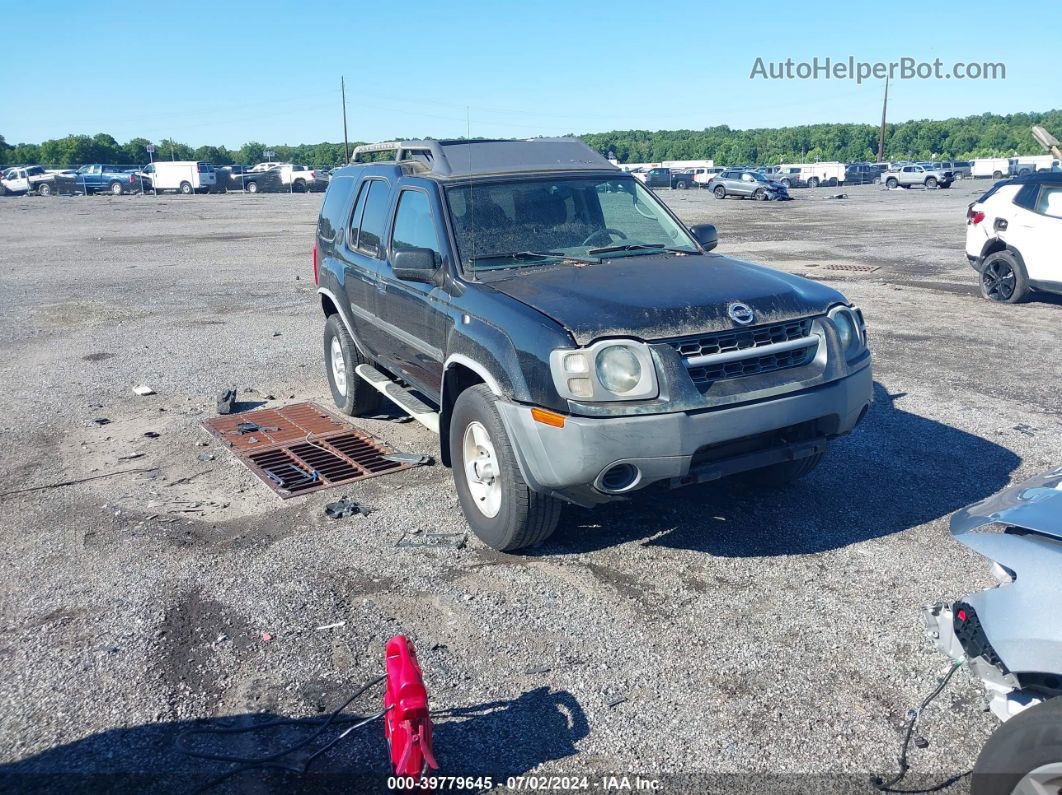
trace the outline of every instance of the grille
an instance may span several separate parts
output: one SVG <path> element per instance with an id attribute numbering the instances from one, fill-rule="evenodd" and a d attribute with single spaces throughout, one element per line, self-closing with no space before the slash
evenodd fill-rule
<path id="1" fill-rule="evenodd" d="M 758 327 L 666 340 L 684 358 L 748 350 L 749 354 L 746 358 L 727 362 L 688 368 L 689 376 L 701 390 L 720 380 L 767 373 L 808 364 L 815 355 L 815 346 L 788 351 L 756 355 L 754 349 L 773 344 L 807 338 L 811 332 L 813 319 L 808 318 Z"/>
<path id="2" fill-rule="evenodd" d="M 736 351 L 804 338 L 810 334 L 812 319 L 802 319 L 776 324 L 704 335 L 665 340 L 684 357 L 690 357 Z"/>

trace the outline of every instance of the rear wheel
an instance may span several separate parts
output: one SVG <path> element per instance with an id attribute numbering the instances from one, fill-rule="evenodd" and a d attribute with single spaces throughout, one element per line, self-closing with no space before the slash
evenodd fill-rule
<path id="1" fill-rule="evenodd" d="M 972 772 L 971 795 L 1041 795 L 1062 792 L 1062 733 L 1058 730 L 1062 722 L 1062 698 L 1054 698 L 1025 710 L 1002 724 L 988 740 L 981 751 Z"/>
<path id="2" fill-rule="evenodd" d="M 119 182 L 115 181 L 110 183 L 109 190 L 112 195 L 119 195 L 123 194 L 124 190 L 123 185 Z"/>
<path id="3" fill-rule="evenodd" d="M 306 182 L 301 179 L 296 179 L 293 184 L 293 188 L 294 192 L 306 192 Z"/>
<path id="4" fill-rule="evenodd" d="M 992 253 L 985 258 L 981 274 L 981 292 L 983 297 L 991 301 L 1014 304 L 1022 302 L 1027 299 L 1030 290 L 1025 269 L 1016 256 L 1010 251 L 1004 250 Z"/>
<path id="5" fill-rule="evenodd" d="M 254 194 L 258 192 L 258 186 L 256 181 L 251 181 L 246 183 L 245 188 L 246 192 Z"/>
<path id="6" fill-rule="evenodd" d="M 36 191 L 39 196 L 49 196 L 52 192 L 52 188 L 50 184 L 41 182 L 37 187 Z"/>
<path id="7" fill-rule="evenodd" d="M 781 184 L 788 189 L 792 187 L 791 181 L 787 179 L 783 179 L 782 181 L 781 179 Z"/>
<path id="8" fill-rule="evenodd" d="M 327 375 L 334 402 L 343 413 L 352 416 L 367 414 L 378 409 L 380 393 L 372 386 L 355 373 L 355 367 L 359 364 L 368 363 L 361 355 L 341 318 L 338 314 L 332 314 L 326 320 L 324 332 L 324 353 Z"/>
<path id="9" fill-rule="evenodd" d="M 893 177 L 889 177 L 886 182 L 886 186 L 890 189 L 895 189 L 899 184 L 897 179 Z"/>
<path id="10" fill-rule="evenodd" d="M 803 477 L 815 469 L 824 457 L 824 453 L 820 452 L 810 456 L 792 461 L 782 462 L 743 473 L 738 477 L 751 484 L 763 486 L 777 486 L 784 485 Z"/>
<path id="11" fill-rule="evenodd" d="M 993 172 L 993 179 L 1001 179 L 1003 175 L 1001 171 L 997 170 Z"/>
<path id="12" fill-rule="evenodd" d="M 675 188 L 680 190 L 684 190 L 687 188 L 687 184 L 685 180 L 678 180 L 675 184 Z"/>
<path id="13" fill-rule="evenodd" d="M 185 181 L 180 183 L 179 189 L 180 193 L 185 194 L 192 194 L 193 190 L 191 183 Z"/>
<path id="14" fill-rule="evenodd" d="M 727 196 L 726 190 L 722 185 L 715 187 L 713 193 L 717 199 L 723 199 Z"/>
<path id="15" fill-rule="evenodd" d="M 559 520 L 562 503 L 555 498 L 533 491 L 523 479 L 508 437 L 497 410 L 493 393 L 484 384 L 469 387 L 457 397 L 451 417 L 449 439 L 456 488 L 465 518 L 475 535 L 488 546 L 500 551 L 512 551 L 542 542 L 552 534 Z"/>
<path id="16" fill-rule="evenodd" d="M 816 177 L 811 177 L 807 183 L 809 188 L 817 188 L 820 183 L 819 179 Z"/>

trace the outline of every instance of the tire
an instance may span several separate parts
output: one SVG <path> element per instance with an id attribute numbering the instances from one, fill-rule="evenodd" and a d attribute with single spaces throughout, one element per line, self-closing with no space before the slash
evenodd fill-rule
<path id="1" fill-rule="evenodd" d="M 379 407 L 380 393 L 366 381 L 356 374 L 355 367 L 359 364 L 369 363 L 362 357 L 341 318 L 338 314 L 331 314 L 326 321 L 323 336 L 325 370 L 335 405 L 346 415 L 357 416 L 375 412 Z"/>
<path id="2" fill-rule="evenodd" d="M 52 186 L 48 183 L 43 183 L 43 182 L 37 185 L 36 191 L 37 195 L 42 196 L 47 196 L 51 195 L 52 191 Z"/>
<path id="3" fill-rule="evenodd" d="M 507 552 L 535 545 L 547 539 L 555 529 L 561 513 L 562 503 L 553 497 L 533 491 L 522 478 L 508 437 L 497 410 L 493 393 L 483 383 L 466 389 L 457 397 L 451 416 L 449 437 L 455 484 L 465 518 L 475 535 L 488 546 L 499 551 Z M 495 473 L 489 482 L 474 479 L 473 471 L 482 472 L 477 467 L 487 465 Z M 477 460 L 466 462 L 466 454 L 477 450 Z"/>
<path id="4" fill-rule="evenodd" d="M 687 188 L 687 184 L 685 180 L 680 180 L 676 182 L 674 187 L 679 190 L 684 190 Z"/>
<path id="5" fill-rule="evenodd" d="M 993 172 L 993 179 L 997 180 L 1001 179 L 1003 175 L 1002 172 L 997 170 Z"/>
<path id="6" fill-rule="evenodd" d="M 781 183 L 784 187 L 788 189 L 792 187 L 791 183 L 788 179 L 784 179 L 780 181 L 782 182 Z"/>
<path id="7" fill-rule="evenodd" d="M 1001 250 L 988 255 L 982 264 L 980 284 L 981 294 L 985 299 L 996 302 L 1014 304 L 1025 302 L 1030 292 L 1026 270 L 1017 256 L 1009 250 Z"/>
<path id="8" fill-rule="evenodd" d="M 303 179 L 298 179 L 293 182 L 292 187 L 293 191 L 301 193 L 306 191 L 306 183 Z"/>
<path id="9" fill-rule="evenodd" d="M 245 184 L 245 191 L 249 193 L 256 194 L 258 191 L 257 181 L 250 181 Z"/>
<path id="10" fill-rule="evenodd" d="M 816 468 L 826 453 L 821 452 L 813 455 L 792 461 L 782 462 L 746 472 L 739 475 L 741 479 L 753 485 L 771 487 L 784 485 L 803 477 Z"/>
<path id="11" fill-rule="evenodd" d="M 727 194 L 725 187 L 721 186 L 714 187 L 713 193 L 717 199 L 725 199 Z"/>
<path id="12" fill-rule="evenodd" d="M 934 177 L 928 177 L 925 181 L 925 185 L 926 189 L 934 189 L 938 187 L 938 180 Z"/>
<path id="13" fill-rule="evenodd" d="M 809 188 L 817 188 L 820 183 L 819 179 L 816 177 L 810 177 L 807 182 Z"/>
<path id="14" fill-rule="evenodd" d="M 115 181 L 110 183 L 109 188 L 109 192 L 113 195 L 122 195 L 124 192 L 124 188 L 120 182 Z"/>
<path id="15" fill-rule="evenodd" d="M 1027 793 L 1054 792 L 1062 788 L 1062 698 L 1054 698 L 1025 710 L 1002 724 L 984 745 L 973 768 L 971 784 L 971 795 L 1023 795 Z M 1032 771 L 1039 771 L 1042 789 L 1028 783 Z"/>
<path id="16" fill-rule="evenodd" d="M 889 177 L 886 182 L 886 187 L 890 189 L 895 189 L 899 184 L 897 179 L 893 177 Z"/>
<path id="17" fill-rule="evenodd" d="M 761 188 L 757 188 L 753 193 L 752 198 L 761 201 L 765 201 L 767 198 L 765 190 Z"/>
<path id="18" fill-rule="evenodd" d="M 183 194 L 189 195 L 193 193 L 192 185 L 189 182 L 185 181 L 180 183 L 179 192 Z"/>

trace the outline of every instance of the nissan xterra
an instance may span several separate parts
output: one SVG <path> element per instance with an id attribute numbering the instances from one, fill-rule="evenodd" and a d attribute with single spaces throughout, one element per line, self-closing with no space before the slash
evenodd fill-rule
<path id="1" fill-rule="evenodd" d="M 831 440 L 848 433 L 867 414 L 873 390 L 863 315 L 838 292 L 820 283 L 714 253 L 717 231 L 710 223 L 687 228 L 651 191 L 576 139 L 538 139 L 529 141 L 412 141 L 358 146 L 351 165 L 335 170 L 323 201 L 313 252 L 314 275 L 325 320 L 324 349 L 327 376 L 336 405 L 350 415 L 373 413 L 381 393 L 440 435 L 441 462 L 452 468 L 463 513 L 476 536 L 494 549 L 511 550 L 541 542 L 555 529 L 563 502 L 591 507 L 661 481 L 675 487 L 748 472 L 761 483 L 787 482 L 815 468 Z M 357 163 L 361 155 L 394 152 L 393 161 Z"/>

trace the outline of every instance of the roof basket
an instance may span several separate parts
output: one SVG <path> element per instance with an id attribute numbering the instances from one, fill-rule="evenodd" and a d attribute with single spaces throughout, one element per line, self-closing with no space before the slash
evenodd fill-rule
<path id="1" fill-rule="evenodd" d="M 366 162 L 359 156 L 383 152 L 394 152 L 394 162 L 417 162 L 434 175 L 442 177 L 464 177 L 478 175 L 550 170 L 577 171 L 618 170 L 612 164 L 584 143 L 574 138 L 543 138 L 526 140 L 489 140 L 485 139 L 392 141 L 356 146 L 350 163 Z"/>

